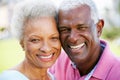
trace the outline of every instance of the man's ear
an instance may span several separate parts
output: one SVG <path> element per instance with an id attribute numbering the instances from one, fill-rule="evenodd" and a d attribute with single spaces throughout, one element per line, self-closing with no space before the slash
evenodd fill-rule
<path id="1" fill-rule="evenodd" d="M 24 42 L 22 38 L 20 41 L 20 44 L 24 51 Z"/>
<path id="2" fill-rule="evenodd" d="M 102 33 L 102 30 L 104 26 L 104 20 L 100 19 L 97 24 L 97 36 L 100 37 Z"/>

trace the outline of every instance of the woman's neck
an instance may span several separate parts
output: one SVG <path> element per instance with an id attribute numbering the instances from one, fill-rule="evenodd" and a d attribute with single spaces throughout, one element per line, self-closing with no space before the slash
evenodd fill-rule
<path id="1" fill-rule="evenodd" d="M 47 72 L 47 68 L 43 68 L 37 67 L 25 60 L 23 62 L 16 67 L 16 71 L 17 69 L 19 71 L 31 80 L 50 80 L 50 78 Z"/>

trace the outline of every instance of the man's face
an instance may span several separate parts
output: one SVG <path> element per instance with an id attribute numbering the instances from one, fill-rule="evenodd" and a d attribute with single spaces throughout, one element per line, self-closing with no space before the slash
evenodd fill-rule
<path id="1" fill-rule="evenodd" d="M 95 25 L 94 22 L 91 18 L 91 14 L 90 9 L 87 5 L 82 5 L 82 6 L 77 8 L 65 11 L 60 11 L 59 14 L 59 25 L 60 37 L 62 45 L 64 49 L 72 61 L 75 62 L 76 65 L 80 65 L 86 63 L 90 62 L 88 61 L 96 57 L 96 52 L 99 40 L 98 38 L 99 36 L 97 29 L 96 23 Z"/>

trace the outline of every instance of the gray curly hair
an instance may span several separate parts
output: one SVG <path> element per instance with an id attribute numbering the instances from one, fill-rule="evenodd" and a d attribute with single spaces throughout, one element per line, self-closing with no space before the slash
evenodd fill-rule
<path id="1" fill-rule="evenodd" d="M 11 28 L 11 31 L 12 35 L 19 39 L 21 39 L 23 36 L 23 31 L 25 23 L 27 19 L 32 19 L 40 17 L 48 17 L 46 16 L 51 17 L 55 17 L 53 18 L 57 19 L 57 12 L 56 7 L 51 0 L 27 0 L 29 1 L 24 1 L 17 4 L 15 7 L 12 19 L 11 20 L 11 26 L 10 24 Z"/>
<path id="2" fill-rule="evenodd" d="M 85 4 L 89 6 L 91 10 L 91 18 L 95 21 L 93 22 L 97 23 L 99 19 L 99 16 L 96 5 L 94 3 L 92 0 L 63 0 L 60 5 L 59 8 L 60 10 L 64 11 L 72 9 L 77 8 L 77 7 L 82 5 Z"/>

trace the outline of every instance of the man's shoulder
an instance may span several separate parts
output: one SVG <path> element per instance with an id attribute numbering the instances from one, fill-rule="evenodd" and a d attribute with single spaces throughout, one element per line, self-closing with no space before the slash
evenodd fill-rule
<path id="1" fill-rule="evenodd" d="M 113 66 L 113 70 L 117 70 L 115 71 L 120 70 L 120 58 L 116 57 L 115 56 L 115 60 Z"/>
<path id="2" fill-rule="evenodd" d="M 109 79 L 107 80 L 120 80 L 120 59 L 116 59 L 115 61 L 117 62 L 114 62 L 113 67 L 112 65 L 111 69 L 109 73 L 109 78 L 108 76 Z"/>
<path id="3" fill-rule="evenodd" d="M 53 66 L 50 68 L 49 67 L 50 72 L 55 73 L 57 70 L 57 73 L 65 73 L 65 72 L 69 67 L 70 69 L 71 61 L 67 55 L 63 50 L 60 55 Z"/>
<path id="4" fill-rule="evenodd" d="M 62 50 L 62 51 L 56 62 L 57 63 L 60 65 L 60 64 L 63 65 L 67 65 L 71 63 L 71 61 L 67 55 L 65 51 Z"/>

